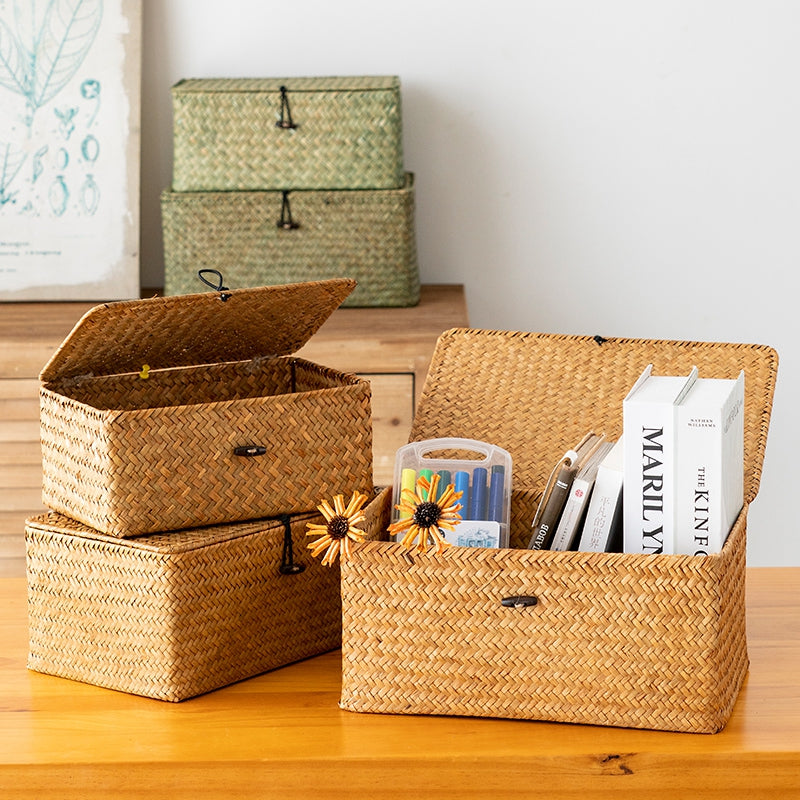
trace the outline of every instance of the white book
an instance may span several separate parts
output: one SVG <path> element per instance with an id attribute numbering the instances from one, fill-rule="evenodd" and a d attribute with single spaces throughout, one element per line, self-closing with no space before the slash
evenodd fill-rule
<path id="1" fill-rule="evenodd" d="M 623 424 L 625 489 L 623 505 L 623 548 L 625 553 L 673 553 L 675 549 L 675 430 L 677 406 L 697 378 L 697 369 L 693 368 L 688 377 L 652 375 L 652 365 L 648 365 L 623 401 Z"/>
<path id="2" fill-rule="evenodd" d="M 702 555 L 720 551 L 743 505 L 744 493 L 744 371 L 736 379 L 698 379 L 679 405 L 677 414 L 676 483 L 676 553 Z"/>
<path id="3" fill-rule="evenodd" d="M 580 551 L 607 552 L 615 546 L 621 527 L 623 475 L 624 436 L 613 445 L 600 463 L 591 496 L 578 547 Z"/>
<path id="4" fill-rule="evenodd" d="M 614 443 L 607 441 L 600 444 L 584 465 L 579 470 L 573 482 L 553 539 L 550 549 L 562 551 L 570 550 L 576 538 L 579 534 L 584 517 L 588 507 L 589 498 L 592 492 L 600 462 L 611 449 Z"/>

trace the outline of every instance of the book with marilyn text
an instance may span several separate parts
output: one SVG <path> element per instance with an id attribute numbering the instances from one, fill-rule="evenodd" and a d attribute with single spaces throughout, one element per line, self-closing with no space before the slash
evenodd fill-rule
<path id="1" fill-rule="evenodd" d="M 623 550 L 628 553 L 673 553 L 675 546 L 674 513 L 675 503 L 675 426 L 678 405 L 697 377 L 697 368 L 686 377 L 652 375 L 652 365 L 648 365 L 623 401 L 624 474 Z"/>

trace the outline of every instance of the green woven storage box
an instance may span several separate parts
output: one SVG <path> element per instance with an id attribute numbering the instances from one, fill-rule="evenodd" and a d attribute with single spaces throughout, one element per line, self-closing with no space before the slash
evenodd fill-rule
<path id="1" fill-rule="evenodd" d="M 369 188 L 398 188 L 404 183 L 400 90 L 397 76 L 258 79 L 195 79 L 181 81 L 173 87 L 174 139 L 173 189 L 177 191 Z"/>
<path id="2" fill-rule="evenodd" d="M 240 288 L 344 277 L 355 279 L 358 285 L 342 306 L 413 306 L 419 301 L 419 280 L 414 223 L 414 176 L 408 173 L 404 187 L 391 190 L 373 190 L 226 192 L 178 192 L 165 190 L 161 197 L 165 262 L 165 293 L 169 295 L 196 292 L 197 270 L 206 268 L 221 270 L 229 287 Z"/>

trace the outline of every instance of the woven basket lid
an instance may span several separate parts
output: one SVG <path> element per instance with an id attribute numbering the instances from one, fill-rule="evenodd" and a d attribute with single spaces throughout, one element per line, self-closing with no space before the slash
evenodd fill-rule
<path id="1" fill-rule="evenodd" d="M 76 325 L 40 373 L 40 380 L 45 381 L 88 375 L 108 375 L 139 372 L 145 364 L 156 369 L 240 361 L 291 354 L 304 345 L 356 286 L 353 279 L 334 279 L 284 285 L 117 302 L 99 305 L 89 310 Z"/>
<path id="2" fill-rule="evenodd" d="M 399 77 L 388 75 L 368 76 L 338 76 L 263 78 L 205 78 L 183 79 L 172 87 L 172 95 L 221 92 L 225 93 L 238 92 L 279 92 L 282 87 L 292 92 L 333 92 L 354 91 L 358 92 L 392 90 L 399 89 Z"/>
<path id="3" fill-rule="evenodd" d="M 777 375 L 778 355 L 772 347 L 753 344 L 653 340 L 465 329 L 454 329 L 443 334 L 438 341 L 414 419 L 410 441 L 442 437 L 461 437 L 487 441 L 508 450 L 513 457 L 514 490 L 541 491 L 556 460 L 590 429 L 616 440 L 622 433 L 623 399 L 648 363 L 661 375 L 687 375 L 695 365 L 703 378 L 736 378 L 741 370 L 745 370 L 745 457 L 744 492 L 749 503 L 758 492 Z"/>

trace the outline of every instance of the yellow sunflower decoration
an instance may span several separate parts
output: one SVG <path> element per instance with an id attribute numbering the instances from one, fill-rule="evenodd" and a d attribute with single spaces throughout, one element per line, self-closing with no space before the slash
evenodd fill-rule
<path id="1" fill-rule="evenodd" d="M 456 492 L 452 483 L 448 484 L 439 497 L 437 497 L 440 475 L 434 474 L 429 481 L 423 474 L 417 478 L 415 490 L 404 489 L 401 494 L 400 503 L 394 507 L 400 511 L 400 518 L 389 526 L 389 533 L 396 535 L 404 534 L 400 544 L 411 550 L 416 539 L 418 551 L 425 552 L 428 548 L 429 543 L 437 548 L 435 553 L 439 554 L 451 544 L 444 539 L 441 530 L 455 531 L 455 524 L 461 520 L 460 511 L 462 507 L 459 501 L 463 492 Z"/>
<path id="2" fill-rule="evenodd" d="M 360 542 L 364 541 L 366 534 L 356 526 L 365 520 L 365 514 L 362 508 L 368 499 L 367 495 L 354 492 L 348 505 L 345 506 L 343 495 L 336 495 L 333 500 L 333 508 L 325 499 L 318 507 L 325 520 L 325 524 L 307 523 L 307 536 L 320 536 L 317 540 L 307 545 L 314 557 L 325 551 L 322 561 L 324 565 L 332 565 L 338 555 L 344 558 L 350 555 L 350 541 Z"/>

